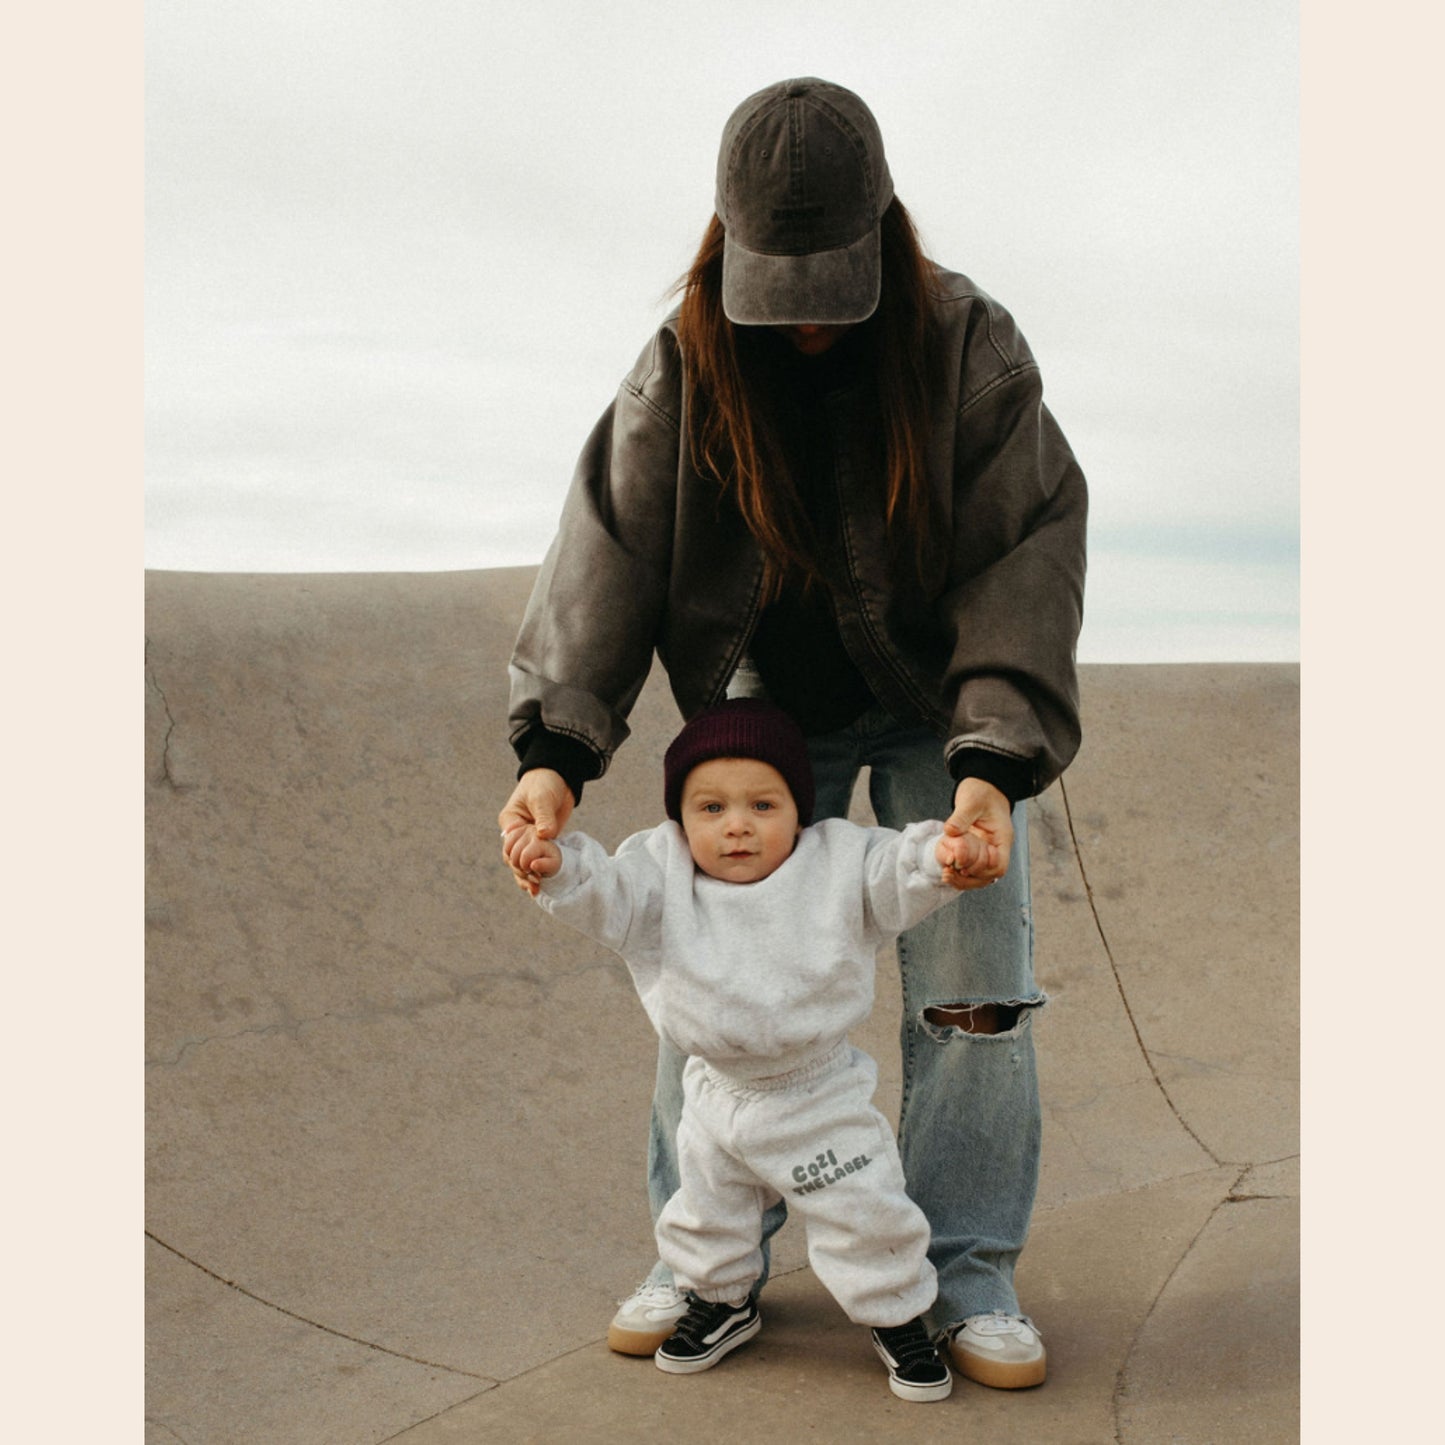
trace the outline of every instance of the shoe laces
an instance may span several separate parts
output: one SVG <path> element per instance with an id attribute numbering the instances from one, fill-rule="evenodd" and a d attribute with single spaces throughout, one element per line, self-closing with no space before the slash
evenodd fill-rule
<path id="1" fill-rule="evenodd" d="M 877 1334 L 896 1361 L 899 1369 L 906 1369 L 912 1365 L 924 1362 L 934 1362 L 938 1358 L 936 1348 L 920 1319 L 917 1318 L 901 1326 L 877 1329 Z"/>
<path id="2" fill-rule="evenodd" d="M 992 1336 L 1019 1335 L 1026 1328 L 1034 1332 L 1032 1322 L 1026 1317 L 1008 1315 L 998 1310 L 990 1314 L 976 1316 L 965 1321 L 964 1328 L 971 1328 L 976 1334 Z"/>
<path id="3" fill-rule="evenodd" d="M 642 1305 L 663 1308 L 671 1307 L 682 1300 L 682 1295 L 673 1285 L 659 1282 L 648 1281 L 639 1286 L 628 1299 L 620 1302 L 625 1305 L 635 1301 Z"/>

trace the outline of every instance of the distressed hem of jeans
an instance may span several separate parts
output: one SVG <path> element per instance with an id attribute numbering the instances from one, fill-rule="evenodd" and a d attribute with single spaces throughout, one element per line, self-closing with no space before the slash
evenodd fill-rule
<path id="1" fill-rule="evenodd" d="M 924 1031 L 937 1042 L 944 1042 L 959 1038 L 983 1041 L 1016 1039 L 1029 1023 L 1032 1013 L 1049 1002 L 1046 994 L 1039 993 L 1032 996 L 1002 999 L 943 1001 L 928 1004 L 920 1011 L 919 1021 Z M 928 1012 L 936 1008 L 967 1013 L 984 1006 L 992 1006 L 1019 1009 L 1018 1017 L 1012 1028 L 996 1033 L 975 1033 L 954 1024 L 936 1024 L 928 1018 Z"/>

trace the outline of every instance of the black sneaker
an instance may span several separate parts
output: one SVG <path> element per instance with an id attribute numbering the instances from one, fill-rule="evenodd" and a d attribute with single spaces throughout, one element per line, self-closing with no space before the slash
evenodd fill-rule
<path id="1" fill-rule="evenodd" d="M 668 1373 L 686 1374 L 708 1370 L 731 1351 L 755 1336 L 761 1328 L 761 1317 L 755 1302 L 749 1298 L 741 1304 L 709 1303 L 690 1296 L 687 1311 L 677 1323 L 673 1333 L 657 1350 L 654 1357 L 658 1368 Z"/>
<path id="2" fill-rule="evenodd" d="M 871 1329 L 875 1349 L 888 1368 L 890 1388 L 895 1395 L 908 1401 L 932 1401 L 944 1399 L 952 1392 L 952 1374 L 927 1333 L 921 1317 L 897 1327 Z"/>

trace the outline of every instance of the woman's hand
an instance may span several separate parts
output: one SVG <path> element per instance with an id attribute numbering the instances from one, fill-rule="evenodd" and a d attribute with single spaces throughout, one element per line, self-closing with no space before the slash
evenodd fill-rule
<path id="1" fill-rule="evenodd" d="M 503 843 L 503 860 L 508 861 L 507 836 L 520 826 L 532 825 L 539 839 L 552 839 L 559 835 L 575 807 L 575 801 L 570 789 L 560 774 L 550 769 L 531 769 L 523 775 L 498 817 Z M 535 895 L 537 882 L 523 870 L 512 866 L 515 881 L 523 890 Z"/>
<path id="2" fill-rule="evenodd" d="M 955 885 L 965 890 L 987 886 L 1006 874 L 1014 835 L 1009 801 L 998 788 L 980 779 L 966 778 L 956 786 L 953 814 L 945 821 L 945 836 L 956 836 L 971 833 L 986 845 L 979 850 L 979 857 Z"/>

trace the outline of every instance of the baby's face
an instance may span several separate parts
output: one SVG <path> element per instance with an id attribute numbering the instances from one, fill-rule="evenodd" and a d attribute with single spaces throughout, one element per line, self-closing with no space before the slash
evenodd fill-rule
<path id="1" fill-rule="evenodd" d="M 694 768 L 685 781 L 681 802 L 681 820 L 695 864 L 709 876 L 733 883 L 752 883 L 766 878 L 790 856 L 800 831 L 797 808 L 784 778 L 773 766 L 755 759 L 724 758 L 708 760 Z"/>

